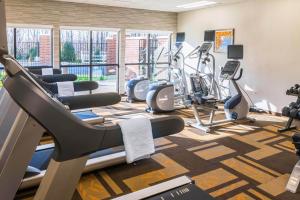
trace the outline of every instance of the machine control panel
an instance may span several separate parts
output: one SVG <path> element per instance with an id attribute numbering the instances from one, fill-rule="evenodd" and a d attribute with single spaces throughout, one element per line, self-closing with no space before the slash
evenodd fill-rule
<path id="1" fill-rule="evenodd" d="M 202 44 L 199 50 L 199 51 L 204 53 L 208 53 L 212 47 L 212 43 L 206 42 Z"/>
<path id="2" fill-rule="evenodd" d="M 240 66 L 240 62 L 236 60 L 230 60 L 232 61 L 227 61 L 223 69 L 222 69 L 220 77 L 224 79 L 233 79 L 237 72 Z"/>

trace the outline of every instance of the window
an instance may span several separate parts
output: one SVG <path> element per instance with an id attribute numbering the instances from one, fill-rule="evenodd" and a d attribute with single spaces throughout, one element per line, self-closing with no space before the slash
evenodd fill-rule
<path id="1" fill-rule="evenodd" d="M 15 57 L 24 67 L 52 67 L 52 57 L 53 59 L 52 50 L 52 30 L 48 28 L 20 28 L 10 27 L 7 29 L 8 41 L 8 45 L 9 53 Z"/>
<path id="2" fill-rule="evenodd" d="M 171 33 L 152 33 L 136 32 L 128 31 L 126 34 L 126 46 L 125 55 L 126 75 L 125 79 L 128 80 L 135 78 L 139 76 L 143 76 L 151 79 L 152 80 L 163 79 L 167 79 L 167 69 L 169 65 L 169 57 L 165 55 L 170 49 L 170 43 Z"/>
<path id="3" fill-rule="evenodd" d="M 118 32 L 114 31 L 105 31 L 83 30 L 62 29 L 60 35 L 60 64 L 63 69 L 63 73 L 69 73 L 76 74 L 79 80 L 91 80 L 98 81 L 102 92 L 118 91 L 117 85 L 118 81 L 117 75 L 118 65 Z"/>

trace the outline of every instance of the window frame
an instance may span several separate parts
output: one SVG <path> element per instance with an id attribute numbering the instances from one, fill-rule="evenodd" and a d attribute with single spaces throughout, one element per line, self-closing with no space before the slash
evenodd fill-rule
<path id="1" fill-rule="evenodd" d="M 26 66 L 26 68 L 53 68 L 54 64 L 54 41 L 53 26 L 51 25 L 47 25 L 29 24 L 16 24 L 8 23 L 7 26 L 7 28 L 9 28 L 13 29 L 13 54 L 12 56 L 16 58 L 17 54 L 17 29 L 49 29 L 50 31 L 50 35 L 51 53 L 50 58 L 51 56 L 51 61 L 50 65 L 42 65 Z"/>
<path id="2" fill-rule="evenodd" d="M 126 29 L 125 32 L 125 38 L 128 33 L 142 33 L 147 34 L 147 62 L 145 63 L 136 62 L 134 63 L 126 63 L 126 60 L 125 63 L 125 77 L 126 75 L 127 66 L 139 66 L 143 65 L 147 66 L 147 77 L 144 78 L 152 79 L 153 73 L 152 74 L 154 66 L 155 65 L 157 66 L 162 65 L 170 65 L 170 58 L 168 58 L 168 62 L 161 62 L 153 63 L 155 62 L 150 62 L 151 53 L 151 48 L 148 47 L 150 47 L 151 35 L 156 34 L 169 34 L 169 39 L 168 51 L 170 51 L 172 47 L 172 42 L 173 32 L 169 31 L 151 30 L 140 30 L 130 29 Z M 125 40 L 125 52 L 126 50 L 126 38 Z M 125 54 L 126 56 L 126 51 Z"/>
<path id="3" fill-rule="evenodd" d="M 120 71 L 120 41 L 120 30 L 122 29 L 114 28 L 85 27 L 67 26 L 61 26 L 59 29 L 59 67 L 60 69 L 65 68 L 76 67 L 80 68 L 81 67 L 89 67 L 89 80 L 93 80 L 93 68 L 96 67 L 116 67 L 116 89 L 120 94 L 120 84 L 119 86 L 120 80 L 120 75 L 119 77 Z M 85 64 L 62 64 L 61 57 L 61 47 L 62 49 L 61 32 L 64 30 L 85 31 L 89 31 L 88 45 L 89 43 L 89 63 Z M 105 32 L 112 32 L 116 33 L 116 40 L 117 38 L 116 45 L 116 63 L 94 63 L 92 58 L 93 48 L 93 32 L 96 32 L 94 31 Z"/>

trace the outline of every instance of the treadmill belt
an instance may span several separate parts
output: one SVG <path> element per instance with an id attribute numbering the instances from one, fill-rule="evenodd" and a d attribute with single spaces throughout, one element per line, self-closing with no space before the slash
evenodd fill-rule
<path id="1" fill-rule="evenodd" d="M 41 171 L 46 170 L 52 157 L 54 152 L 54 148 L 49 148 L 47 149 L 39 150 L 35 152 L 29 165 L 29 168 L 27 169 L 24 177 L 26 178 L 31 177 L 38 174 L 37 172 L 38 170 Z M 89 159 L 97 158 L 110 155 L 124 151 L 124 149 L 122 148 L 108 148 L 110 149 L 101 150 L 89 155 Z"/>
<path id="2" fill-rule="evenodd" d="M 210 196 L 210 195 L 199 188 L 194 184 L 189 184 L 182 186 L 168 191 L 152 197 L 146 198 L 146 200 L 213 200 L 214 198 Z"/>
<path id="3" fill-rule="evenodd" d="M 40 170 L 44 170 L 47 169 L 49 163 L 51 159 L 54 152 L 54 148 L 48 148 L 50 149 L 39 150 L 41 151 L 36 151 L 32 158 L 32 159 L 29 165 L 30 166 L 34 167 Z"/>
<path id="4" fill-rule="evenodd" d="M 82 111 L 80 112 L 74 112 L 73 114 L 80 119 L 84 120 L 87 119 L 96 118 L 100 116 L 91 111 Z"/>

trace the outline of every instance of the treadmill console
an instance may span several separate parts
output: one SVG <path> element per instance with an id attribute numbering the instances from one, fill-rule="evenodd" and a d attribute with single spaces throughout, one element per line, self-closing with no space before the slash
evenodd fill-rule
<path id="1" fill-rule="evenodd" d="M 200 52 L 204 53 L 208 53 L 212 47 L 212 43 L 206 42 L 202 44 L 199 50 Z"/>
<path id="2" fill-rule="evenodd" d="M 220 77 L 224 79 L 233 79 L 238 70 L 240 66 L 240 62 L 236 60 L 230 60 L 232 61 L 227 61 L 223 69 L 222 69 Z"/>
<path id="3" fill-rule="evenodd" d="M 176 47 L 180 47 L 183 43 L 185 40 L 185 32 L 180 32 L 176 34 L 176 41 L 175 45 Z"/>
<path id="4" fill-rule="evenodd" d="M 147 198 L 144 199 L 146 200 L 185 200 L 183 199 L 190 200 L 213 200 L 214 198 L 199 188 L 194 184 L 190 183 L 183 186 L 172 189 L 173 190 L 166 191 L 160 194 Z"/>

